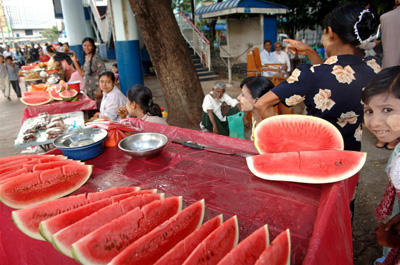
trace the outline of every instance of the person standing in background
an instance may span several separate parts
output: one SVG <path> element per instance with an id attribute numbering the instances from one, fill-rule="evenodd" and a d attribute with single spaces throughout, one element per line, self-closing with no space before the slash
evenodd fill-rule
<path id="1" fill-rule="evenodd" d="M 9 79 L 11 84 L 12 85 L 14 90 L 17 95 L 18 98 L 21 98 L 21 90 L 19 84 L 18 77 L 18 73 L 20 70 L 17 65 L 13 62 L 13 58 L 10 56 L 9 55 L 6 59 L 7 63 L 7 67 Z"/>
<path id="2" fill-rule="evenodd" d="M 400 50 L 399 46 L 400 36 L 400 0 L 395 0 L 395 6 L 393 10 L 381 15 L 380 19 L 382 35 L 381 39 L 383 48 L 383 56 L 382 69 L 386 68 L 399 65 L 400 63 Z"/>
<path id="3" fill-rule="evenodd" d="M 5 62 L 4 56 L 2 55 L 0 55 L 0 89 L 3 93 L 5 98 L 7 98 L 8 101 L 11 101 L 10 94 L 10 83 L 8 75 L 7 65 Z"/>
<path id="4" fill-rule="evenodd" d="M 10 51 L 10 46 L 8 45 L 6 45 L 6 49 L 3 53 L 4 58 L 6 58 L 10 56 L 13 58 L 14 58 L 14 56 L 11 50 Z"/>
<path id="5" fill-rule="evenodd" d="M 75 70 L 73 67 L 73 63 L 71 64 L 68 63 L 67 60 L 64 60 L 61 62 L 64 70 L 65 80 L 68 81 L 70 80 L 72 74 Z M 75 54 L 75 52 L 69 49 L 69 46 L 68 42 L 63 43 L 60 50 L 65 53 L 70 53 Z"/>

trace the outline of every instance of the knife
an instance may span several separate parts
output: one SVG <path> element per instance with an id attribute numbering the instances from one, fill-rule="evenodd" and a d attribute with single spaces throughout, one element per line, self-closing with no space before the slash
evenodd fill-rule
<path id="1" fill-rule="evenodd" d="M 184 146 L 195 149 L 204 150 L 217 153 L 229 155 L 234 155 L 243 157 L 247 157 L 254 156 L 254 154 L 243 153 L 237 152 L 234 150 L 207 145 L 194 142 L 195 141 L 187 141 L 180 139 L 174 139 L 173 138 L 172 143 L 182 144 Z"/>

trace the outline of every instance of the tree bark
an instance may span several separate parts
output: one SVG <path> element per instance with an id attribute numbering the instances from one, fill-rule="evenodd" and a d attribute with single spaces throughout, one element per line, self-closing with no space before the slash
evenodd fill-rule
<path id="1" fill-rule="evenodd" d="M 202 112 L 202 103 L 204 95 L 189 49 L 181 33 L 171 8 L 171 0 L 130 0 L 130 4 L 141 32 L 163 92 L 168 109 L 168 124 L 176 126 L 190 128 L 199 128 Z"/>

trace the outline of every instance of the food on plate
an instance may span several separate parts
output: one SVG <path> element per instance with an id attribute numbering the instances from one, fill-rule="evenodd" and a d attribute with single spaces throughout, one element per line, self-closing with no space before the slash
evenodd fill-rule
<path id="1" fill-rule="evenodd" d="M 32 71 L 32 70 L 28 72 L 25 75 L 25 79 L 36 79 L 41 78 L 40 75 L 41 74 L 37 71 Z"/>
<path id="2" fill-rule="evenodd" d="M 47 128 L 49 129 L 50 128 L 63 128 L 64 124 L 62 120 L 59 120 L 55 121 L 51 121 L 51 122 L 47 124 Z"/>
<path id="3" fill-rule="evenodd" d="M 59 127 L 54 127 L 56 128 L 50 128 L 46 130 L 46 132 L 48 139 L 51 139 L 56 138 L 64 133 L 64 129 Z"/>
<path id="4" fill-rule="evenodd" d="M 27 133 L 22 136 L 24 142 L 35 141 L 36 139 L 36 135 L 33 133 Z"/>

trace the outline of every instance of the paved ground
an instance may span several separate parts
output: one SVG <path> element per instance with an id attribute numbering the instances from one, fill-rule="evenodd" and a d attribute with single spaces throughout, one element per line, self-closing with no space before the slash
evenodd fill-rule
<path id="1" fill-rule="evenodd" d="M 356 203 L 356 210 L 353 228 L 354 264 L 358 265 L 371 264 L 378 257 L 380 257 L 381 251 L 380 247 L 376 244 L 374 232 L 376 225 L 374 210 L 379 202 L 387 183 L 387 178 L 384 173 L 386 162 L 391 152 L 389 150 L 379 149 L 374 146 L 375 141 L 372 135 L 364 129 L 363 146 L 362 150 L 368 153 L 367 162 L 360 174 L 360 178 Z M 28 150 L 14 149 L 14 141 L 20 129 L 22 116 L 25 107 L 16 97 L 15 92 L 11 92 L 12 101 L 10 102 L 4 99 L 0 91 L 0 119 L 1 123 L 0 130 L 0 157 L 11 156 Z M 155 76 L 149 76 L 145 78 L 145 84 L 153 90 L 155 101 L 161 105 L 166 106 L 164 101 L 160 87 Z M 239 89 L 238 82 L 236 82 L 226 90 L 228 94 L 235 97 L 239 94 Z M 208 93 L 215 81 L 202 82 L 204 93 Z"/>

